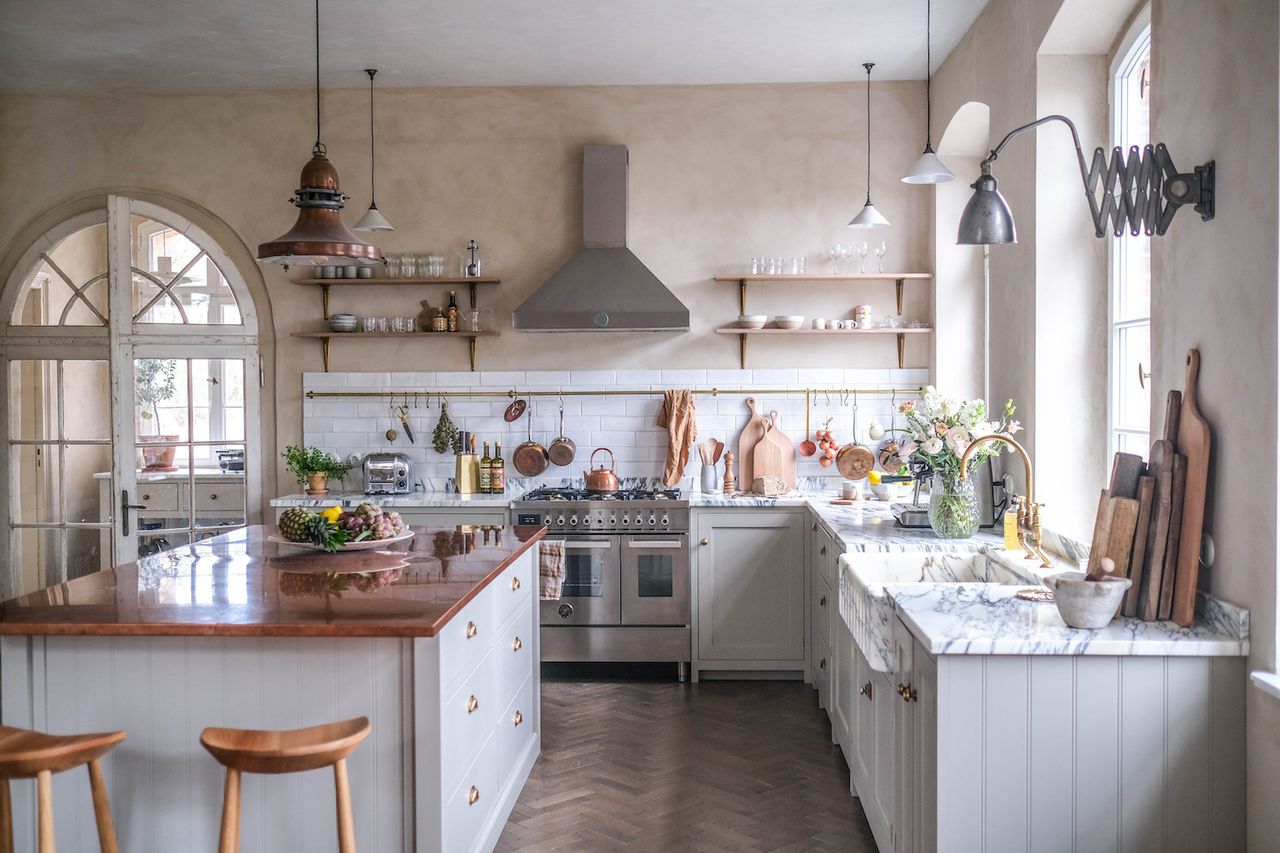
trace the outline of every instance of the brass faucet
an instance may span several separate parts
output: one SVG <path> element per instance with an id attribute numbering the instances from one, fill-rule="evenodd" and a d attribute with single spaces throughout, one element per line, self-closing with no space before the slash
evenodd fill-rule
<path id="1" fill-rule="evenodd" d="M 1024 464 L 1025 474 L 1026 494 L 1016 499 L 1019 542 L 1027 553 L 1024 559 L 1041 559 L 1041 568 L 1049 568 L 1051 564 L 1041 547 L 1041 531 L 1040 510 L 1043 505 L 1035 501 L 1033 467 L 1025 448 L 1017 441 L 1005 435 L 990 434 L 973 440 L 961 457 L 960 477 L 962 481 L 968 479 L 968 463 L 971 456 L 980 445 L 990 441 L 1005 443 L 1016 451 Z"/>

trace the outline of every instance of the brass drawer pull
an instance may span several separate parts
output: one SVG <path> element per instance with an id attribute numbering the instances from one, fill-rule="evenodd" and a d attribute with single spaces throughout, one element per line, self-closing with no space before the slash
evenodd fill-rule
<path id="1" fill-rule="evenodd" d="M 825 671 L 827 668 L 827 662 L 825 657 L 820 660 L 819 664 L 819 668 Z"/>
<path id="2" fill-rule="evenodd" d="M 819 606 L 823 607 L 827 606 L 826 605 L 827 600 L 825 595 L 824 595 L 820 597 Z"/>
<path id="3" fill-rule="evenodd" d="M 868 681 L 858 690 L 858 694 L 866 697 L 869 701 L 872 700 L 873 690 L 872 682 Z"/>
<path id="4" fill-rule="evenodd" d="M 473 713 L 479 709 L 478 701 L 475 695 L 471 695 L 468 700 L 467 705 L 467 709 L 468 713 Z"/>
<path id="5" fill-rule="evenodd" d="M 709 539 L 703 537 L 700 541 L 700 545 L 705 546 L 709 544 Z"/>
<path id="6" fill-rule="evenodd" d="M 827 548 L 825 545 L 820 548 L 820 555 L 825 556 L 827 552 Z"/>
<path id="7" fill-rule="evenodd" d="M 519 577 L 513 577 L 511 584 L 512 591 L 516 591 L 520 589 L 521 583 Z"/>
<path id="8" fill-rule="evenodd" d="M 522 648 L 523 644 L 521 639 L 517 636 L 515 637 L 512 645 L 513 647 L 513 651 L 518 652 Z"/>
<path id="9" fill-rule="evenodd" d="M 513 720 L 513 725 L 517 727 L 522 724 L 523 720 L 523 716 L 521 712 L 517 710 L 514 715 Z"/>
<path id="10" fill-rule="evenodd" d="M 468 795 L 468 804 L 473 805 L 479 800 L 479 792 L 476 786 L 471 786 Z"/>
<path id="11" fill-rule="evenodd" d="M 909 685 L 899 683 L 897 686 L 898 692 L 902 697 L 905 702 L 911 702 L 916 700 L 917 694 L 915 690 Z"/>
<path id="12" fill-rule="evenodd" d="M 210 497 L 210 500 L 217 500 L 217 494 L 215 493 L 211 493 L 209 497 Z"/>
<path id="13" fill-rule="evenodd" d="M 477 627 L 473 621 L 469 621 L 466 628 L 466 639 L 474 638 L 477 634 Z"/>

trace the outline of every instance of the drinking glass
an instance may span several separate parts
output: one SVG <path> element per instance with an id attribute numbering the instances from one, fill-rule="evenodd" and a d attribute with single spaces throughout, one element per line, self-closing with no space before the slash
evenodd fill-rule
<path id="1" fill-rule="evenodd" d="M 857 253 L 860 259 L 859 272 L 861 274 L 865 274 L 865 260 L 870 251 L 870 247 L 866 241 L 862 241 L 857 246 Z"/>
<path id="2" fill-rule="evenodd" d="M 417 318 L 413 316 L 407 316 L 402 318 L 404 325 L 403 331 L 407 333 L 413 333 L 418 331 L 418 327 Z"/>
<path id="3" fill-rule="evenodd" d="M 750 271 L 752 275 L 761 274 L 763 267 L 763 263 L 761 257 L 752 257 L 750 263 Z"/>
<path id="4" fill-rule="evenodd" d="M 362 331 L 366 333 L 372 333 L 377 331 L 377 317 L 366 316 L 361 319 L 361 325 Z"/>
<path id="5" fill-rule="evenodd" d="M 884 273 L 883 259 L 887 253 L 887 243 L 881 240 L 875 248 L 875 254 L 878 260 L 878 273 Z"/>
<path id="6" fill-rule="evenodd" d="M 388 278 L 400 278 L 400 255 L 384 254 L 384 265 L 385 273 Z"/>
<path id="7" fill-rule="evenodd" d="M 433 278 L 439 278 L 443 276 L 444 268 L 444 256 L 433 255 L 428 257 L 428 263 L 427 276 Z"/>
<path id="8" fill-rule="evenodd" d="M 416 259 L 412 254 L 401 255 L 400 262 L 401 276 L 405 278 L 413 278 L 416 274 Z"/>
<path id="9" fill-rule="evenodd" d="M 391 331 L 398 333 L 404 333 L 406 330 L 403 317 L 398 316 L 391 319 Z"/>
<path id="10" fill-rule="evenodd" d="M 377 317 L 377 331 L 380 333 L 385 334 L 390 332 L 390 321 L 388 317 Z"/>
<path id="11" fill-rule="evenodd" d="M 832 274 L 840 274 L 840 263 L 844 249 L 841 243 L 836 243 L 823 254 L 823 258 L 830 261 L 832 265 Z"/>
<path id="12" fill-rule="evenodd" d="M 839 260 L 837 265 L 840 272 L 848 272 L 848 261 L 851 257 L 852 253 L 851 247 L 843 245 L 839 245 Z"/>
<path id="13" fill-rule="evenodd" d="M 790 270 L 792 275 L 801 275 L 805 273 L 805 259 L 801 257 L 792 257 L 790 260 Z"/>
<path id="14" fill-rule="evenodd" d="M 416 263 L 417 275 L 424 278 L 431 277 L 430 272 L 430 257 L 425 254 L 417 256 Z"/>
<path id="15" fill-rule="evenodd" d="M 473 309 L 470 312 L 470 331 L 477 332 L 481 331 L 481 313 L 479 309 Z"/>

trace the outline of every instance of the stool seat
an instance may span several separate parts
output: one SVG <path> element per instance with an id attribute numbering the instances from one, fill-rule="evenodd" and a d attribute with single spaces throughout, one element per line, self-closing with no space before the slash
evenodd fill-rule
<path id="1" fill-rule="evenodd" d="M 370 725 L 366 716 L 339 722 L 292 730 L 255 730 L 209 727 L 201 733 L 201 743 L 223 766 L 243 772 L 274 774 L 298 772 L 329 766 L 349 755 L 370 732 Z"/>
<path id="2" fill-rule="evenodd" d="M 0 725 L 0 778 L 31 778 L 42 772 L 58 773 L 85 764 L 98 758 L 126 739 L 126 732 L 114 732 L 74 735 L 54 735 L 23 729 Z"/>

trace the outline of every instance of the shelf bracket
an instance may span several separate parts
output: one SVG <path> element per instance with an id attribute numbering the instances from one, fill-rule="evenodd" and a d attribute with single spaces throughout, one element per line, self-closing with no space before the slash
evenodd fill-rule
<path id="1" fill-rule="evenodd" d="M 739 299 L 740 315 L 746 315 L 746 297 L 747 283 L 746 279 L 739 279 L 740 288 Z"/>
<path id="2" fill-rule="evenodd" d="M 476 372 L 477 354 L 477 338 L 473 335 L 469 340 L 470 368 L 472 372 Z"/>
<path id="3" fill-rule="evenodd" d="M 898 277 L 895 281 L 897 315 L 900 316 L 903 314 L 904 306 L 904 279 Z"/>
<path id="4" fill-rule="evenodd" d="M 896 335 L 897 343 L 898 366 L 902 370 L 905 366 L 905 343 L 906 335 L 900 332 Z"/>
<path id="5" fill-rule="evenodd" d="M 747 335 L 743 334 L 739 334 L 740 348 L 740 366 L 743 370 L 746 368 L 747 348 Z"/>
<path id="6" fill-rule="evenodd" d="M 326 373 L 330 371 L 330 339 L 328 336 L 321 338 L 322 346 L 323 366 Z"/>
<path id="7" fill-rule="evenodd" d="M 325 284 L 321 286 L 322 296 L 323 315 L 326 322 L 330 319 L 330 303 L 329 299 L 330 295 L 330 285 Z"/>

